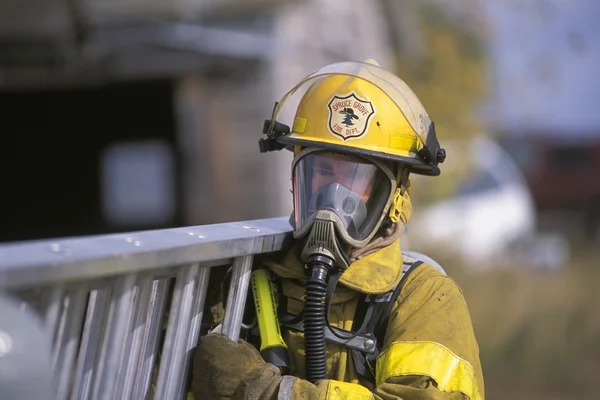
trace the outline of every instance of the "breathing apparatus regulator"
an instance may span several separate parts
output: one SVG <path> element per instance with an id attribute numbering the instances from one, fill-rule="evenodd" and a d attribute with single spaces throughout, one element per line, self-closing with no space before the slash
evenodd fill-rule
<path id="1" fill-rule="evenodd" d="M 403 202 L 410 173 L 434 176 L 440 173 L 438 165 L 445 160 L 445 151 L 440 148 L 433 124 L 416 96 L 401 79 L 380 67 L 372 60 L 364 62 L 345 62 L 328 65 L 310 74 L 291 90 L 275 105 L 271 119 L 265 121 L 263 132 L 268 137 L 259 141 L 260 152 L 278 151 L 285 148 L 294 152 L 292 171 L 294 210 L 291 220 L 294 230 L 294 238 L 303 242 L 301 258 L 305 265 L 306 278 L 303 316 L 307 380 L 315 382 L 326 378 L 325 328 L 330 328 L 328 318 L 330 301 L 339 278 L 351 263 L 351 251 L 365 247 L 380 230 L 400 221 Z M 283 105 L 293 103 L 292 97 L 299 92 L 301 97 L 298 103 L 292 128 L 277 121 Z M 351 332 L 329 329 L 340 338 L 352 338 Z"/>

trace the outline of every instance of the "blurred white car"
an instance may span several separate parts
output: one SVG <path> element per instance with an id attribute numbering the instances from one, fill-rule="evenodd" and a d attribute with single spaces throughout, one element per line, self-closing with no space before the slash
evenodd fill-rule
<path id="1" fill-rule="evenodd" d="M 524 178 L 512 158 L 496 143 L 488 139 L 476 139 L 469 144 L 470 148 L 466 153 L 470 155 L 475 170 L 468 180 L 458 183 L 456 194 L 452 197 L 420 211 L 417 209 L 407 228 L 407 237 L 409 245 L 446 246 L 471 262 L 472 266 L 496 256 L 504 256 L 511 245 L 522 238 L 532 237 L 535 231 L 536 221 L 536 213 L 532 197 Z"/>

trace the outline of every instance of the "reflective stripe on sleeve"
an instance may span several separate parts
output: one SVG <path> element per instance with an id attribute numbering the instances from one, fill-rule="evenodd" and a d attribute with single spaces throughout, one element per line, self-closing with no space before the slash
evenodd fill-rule
<path id="1" fill-rule="evenodd" d="M 466 395 L 471 400 L 482 400 L 477 384 L 473 367 L 470 363 L 459 357 L 446 347 L 436 342 L 422 341 L 403 341 L 394 343 L 389 347 L 378 357 L 376 365 L 376 381 L 378 386 L 391 377 L 413 375 L 427 376 L 435 380 L 439 389 L 446 392 L 458 391 Z"/>

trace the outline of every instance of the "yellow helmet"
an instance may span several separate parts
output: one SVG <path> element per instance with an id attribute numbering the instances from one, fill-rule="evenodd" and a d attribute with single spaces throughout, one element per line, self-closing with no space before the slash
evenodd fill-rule
<path id="1" fill-rule="evenodd" d="M 426 175 L 440 175 L 438 164 L 445 160 L 445 150 L 441 149 L 437 139 L 434 126 L 421 102 L 403 80 L 382 68 L 370 59 L 364 62 L 345 62 L 328 65 L 310 74 L 284 96 L 275 106 L 272 119 L 265 121 L 264 131 L 269 137 L 260 141 L 261 152 L 281 149 L 292 145 L 297 153 L 302 147 L 308 147 L 378 158 L 402 164 L 414 173 Z M 277 116 L 288 99 L 302 87 L 309 86 L 299 102 L 291 131 L 287 125 L 277 122 Z"/>

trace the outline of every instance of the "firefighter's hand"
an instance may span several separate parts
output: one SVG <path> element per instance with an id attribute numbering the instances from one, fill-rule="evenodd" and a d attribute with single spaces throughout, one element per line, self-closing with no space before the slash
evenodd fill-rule
<path id="1" fill-rule="evenodd" d="M 236 343 L 224 336 L 216 334 L 211 334 L 202 337 L 194 355 L 193 366 L 192 390 L 196 400 L 205 399 L 276 399 L 281 378 L 279 370 L 271 364 L 265 363 L 256 349 L 248 343 L 242 340 Z"/>

